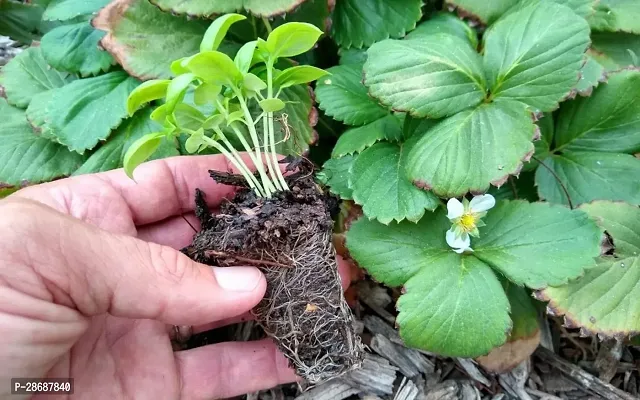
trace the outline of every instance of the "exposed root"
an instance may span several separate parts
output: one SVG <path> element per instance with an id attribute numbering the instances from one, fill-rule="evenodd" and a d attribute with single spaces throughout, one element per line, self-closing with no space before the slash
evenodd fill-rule
<path id="1" fill-rule="evenodd" d="M 287 177 L 292 191 L 277 193 L 273 199 L 258 199 L 250 190 L 242 189 L 232 201 L 222 206 L 220 214 L 211 215 L 204 202 L 202 194 L 198 192 L 196 214 L 201 219 L 203 230 L 196 235 L 192 244 L 182 251 L 197 261 L 216 266 L 255 265 L 260 267 L 267 279 L 266 297 L 252 310 L 258 322 L 269 336 L 273 338 L 298 374 L 314 385 L 340 375 L 360 366 L 363 354 L 361 340 L 354 332 L 352 315 L 343 294 L 332 239 L 331 199 L 327 198 L 309 176 Z"/>

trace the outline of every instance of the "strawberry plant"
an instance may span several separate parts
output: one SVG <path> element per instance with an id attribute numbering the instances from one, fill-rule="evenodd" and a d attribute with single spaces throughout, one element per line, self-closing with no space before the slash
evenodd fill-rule
<path id="1" fill-rule="evenodd" d="M 0 184 L 4 192 L 66 176 L 123 168 L 133 178 L 135 167 L 146 160 L 181 155 L 221 153 L 238 174 L 211 170 L 213 179 L 242 188 L 220 217 L 210 213 L 201 195 L 196 208 L 203 227 L 185 252 L 197 261 L 217 265 L 256 261 L 269 279 L 268 297 L 253 312 L 303 376 L 316 383 L 359 365 L 361 346 L 350 325 L 351 316 L 340 289 L 331 241 L 333 202 L 337 196 L 350 211 L 361 209 L 361 217 L 344 225 L 348 255 L 374 279 L 392 288 L 401 287 L 396 324 L 406 345 L 449 356 L 478 357 L 538 333 L 537 304 L 544 301 L 552 315 L 564 315 L 566 325 L 602 337 L 624 338 L 640 332 L 639 267 L 640 203 L 640 14 L 633 0 L 432 0 L 234 0 L 40 0 L 26 4 L 11 0 L 0 0 L 0 33 L 31 45 L 1 70 Z M 282 156 L 310 158 L 322 167 L 313 170 L 300 163 L 285 171 Z M 315 331 L 315 335 L 291 336 L 290 315 L 302 316 L 295 332 Z"/>

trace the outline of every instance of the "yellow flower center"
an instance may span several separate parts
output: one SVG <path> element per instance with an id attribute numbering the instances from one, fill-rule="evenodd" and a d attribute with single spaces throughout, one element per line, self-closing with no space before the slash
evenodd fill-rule
<path id="1" fill-rule="evenodd" d="M 478 222 L 478 218 L 477 214 L 471 213 L 465 213 L 459 220 L 459 226 L 466 232 L 468 232 L 473 231 L 476 226 L 477 220 Z"/>

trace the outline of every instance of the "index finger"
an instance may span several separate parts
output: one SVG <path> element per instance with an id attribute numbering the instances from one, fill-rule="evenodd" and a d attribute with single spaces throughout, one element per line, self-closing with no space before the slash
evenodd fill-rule
<path id="1" fill-rule="evenodd" d="M 209 206 L 216 207 L 226 198 L 233 196 L 235 188 L 215 182 L 210 176 L 208 170 L 215 170 L 225 172 L 236 172 L 223 155 L 209 155 L 207 156 L 181 156 L 147 162 L 139 166 L 134 173 L 135 181 L 129 178 L 122 169 L 87 175 L 81 175 L 23 189 L 13 195 L 34 199 L 67 214 L 77 214 L 72 208 L 81 204 L 84 208 L 101 207 L 128 208 L 131 220 L 137 225 L 151 224 L 193 210 L 195 205 L 195 188 L 204 191 Z M 248 166 L 252 167 L 250 159 L 243 157 Z M 81 213 L 93 214 L 84 209 Z M 97 215 L 104 210 L 94 210 Z"/>

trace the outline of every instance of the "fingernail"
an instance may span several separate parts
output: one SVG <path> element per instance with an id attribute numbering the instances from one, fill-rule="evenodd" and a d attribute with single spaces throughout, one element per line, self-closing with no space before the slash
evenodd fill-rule
<path id="1" fill-rule="evenodd" d="M 223 267 L 221 268 L 214 268 L 214 273 L 218 283 L 225 290 L 237 292 L 250 292 L 256 289 L 263 276 L 261 272 L 256 267 Z"/>

